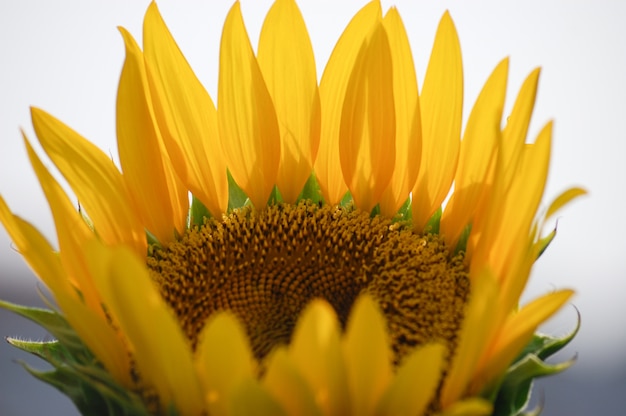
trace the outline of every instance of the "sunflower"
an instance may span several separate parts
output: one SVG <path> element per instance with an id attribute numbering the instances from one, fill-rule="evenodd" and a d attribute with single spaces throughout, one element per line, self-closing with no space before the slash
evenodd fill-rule
<path id="1" fill-rule="evenodd" d="M 560 208 L 585 191 L 575 187 L 564 192 L 544 210 L 539 210 L 548 171 L 552 126 L 549 122 L 531 144 L 526 141 L 540 70 L 532 71 L 522 86 L 505 126 L 501 128 L 509 62 L 504 58 L 488 78 L 471 111 L 461 141 L 463 93 L 462 61 L 457 33 L 448 12 L 441 18 L 424 81 L 419 89 L 410 48 L 399 12 L 393 7 L 383 16 L 379 1 L 371 1 L 354 16 L 339 39 L 318 84 L 312 46 L 300 11 L 292 0 L 276 0 L 265 18 L 256 55 L 250 43 L 237 1 L 227 15 L 221 39 L 217 107 L 189 67 L 153 2 L 145 14 L 142 50 L 126 29 L 120 29 L 127 50 L 117 96 L 117 140 L 120 164 L 44 110 L 32 108 L 32 121 L 40 144 L 79 200 L 78 210 L 23 135 L 28 155 L 51 208 L 59 240 L 56 250 L 37 229 L 13 213 L 0 197 L 0 218 L 14 244 L 54 297 L 50 310 L 29 308 L 2 301 L 0 305 L 44 325 L 56 339 L 46 343 L 7 338 L 10 343 L 50 361 L 53 371 L 27 370 L 69 395 L 84 414 L 137 414 L 448 415 L 519 414 L 526 406 L 533 378 L 565 370 L 571 363 L 548 364 L 543 361 L 570 341 L 575 333 L 559 338 L 535 333 L 539 325 L 561 308 L 574 292 L 558 289 L 519 307 L 519 300 L 532 266 L 556 233 L 542 234 L 543 226 Z"/>

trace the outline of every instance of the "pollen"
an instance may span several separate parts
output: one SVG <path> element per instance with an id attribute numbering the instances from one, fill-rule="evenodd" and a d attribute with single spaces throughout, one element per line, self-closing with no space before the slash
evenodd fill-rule
<path id="1" fill-rule="evenodd" d="M 444 342 L 453 350 L 469 291 L 468 273 L 463 263 L 462 255 L 451 257 L 442 239 L 436 235 L 419 235 L 409 228 L 385 218 L 354 209 L 303 202 L 296 205 L 286 204 L 269 205 L 261 210 L 250 208 L 238 209 L 220 219 L 208 219 L 202 226 L 192 228 L 177 241 L 164 248 L 154 249 L 147 263 L 165 301 L 173 308 L 185 333 L 195 348 L 200 332 L 210 316 L 219 311 L 228 310 L 238 316 L 247 331 L 255 356 L 261 360 L 275 346 L 288 343 L 299 315 L 306 305 L 315 298 L 323 298 L 334 307 L 342 326 L 346 324 L 351 307 L 359 294 L 367 292 L 376 299 L 387 321 L 396 364 L 416 346 L 431 341 Z"/>

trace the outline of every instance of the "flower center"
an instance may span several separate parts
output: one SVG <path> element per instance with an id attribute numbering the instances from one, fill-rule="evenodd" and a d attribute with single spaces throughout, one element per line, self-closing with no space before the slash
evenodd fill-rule
<path id="1" fill-rule="evenodd" d="M 387 321 L 396 363 L 416 345 L 436 340 L 454 348 L 469 289 L 468 275 L 461 256 L 451 257 L 442 240 L 436 235 L 418 235 L 408 228 L 385 218 L 356 210 L 304 202 L 296 205 L 283 204 L 268 206 L 259 211 L 249 208 L 237 210 L 220 220 L 210 219 L 202 226 L 191 229 L 178 241 L 165 248 L 155 250 L 148 260 L 148 265 L 163 297 L 174 310 L 184 331 L 195 348 L 199 334 L 210 315 L 223 310 L 232 311 L 245 326 L 255 355 L 261 360 L 275 345 L 288 343 L 300 313 L 313 298 L 323 298 L 333 306 L 344 328 L 352 305 L 360 293 L 368 292 L 378 301 Z"/>

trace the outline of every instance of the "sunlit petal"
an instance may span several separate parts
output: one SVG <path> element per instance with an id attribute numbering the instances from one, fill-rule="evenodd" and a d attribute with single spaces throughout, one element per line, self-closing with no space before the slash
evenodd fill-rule
<path id="1" fill-rule="evenodd" d="M 44 150 L 64 176 L 92 221 L 97 233 L 102 240 L 111 244 L 128 244 L 134 247 L 138 254 L 146 254 L 146 239 L 143 225 L 133 209 L 133 203 L 123 178 L 109 157 L 96 147 L 64 124 L 42 110 L 32 107 L 31 114 L 36 134 Z"/>
<path id="2" fill-rule="evenodd" d="M 93 239 L 94 235 L 74 208 L 59 184 L 55 181 L 36 154 L 24 134 L 24 139 L 31 164 L 36 174 L 48 201 L 53 216 L 58 237 L 61 261 L 65 270 L 69 274 L 68 278 L 80 292 L 86 305 L 106 319 L 105 314 L 101 308 L 102 302 L 89 273 L 87 264 L 82 252 L 81 248 L 88 240 Z"/>
<path id="3" fill-rule="evenodd" d="M 420 102 L 422 133 L 422 148 L 420 169 L 413 193 L 412 207 L 414 228 L 419 231 L 423 229 L 429 219 L 438 208 L 448 193 L 454 177 L 459 153 L 463 98 L 463 73 L 460 47 L 457 33 L 450 15 L 447 11 L 443 16 L 439 25 L 420 97 Z"/>
<path id="4" fill-rule="evenodd" d="M 285 202 L 294 203 L 311 173 L 320 140 L 320 105 L 314 56 L 308 33 L 300 11 L 293 0 L 277 0 L 266 16 L 259 40 L 258 61 L 276 110 L 280 129 L 281 147 L 281 160 L 276 183 Z"/>
<path id="5" fill-rule="evenodd" d="M 154 113 L 166 148 L 178 175 L 193 194 L 203 202 L 214 217 L 226 211 L 228 200 L 228 192 L 226 166 L 219 137 L 216 109 L 211 98 L 194 73 L 178 47 L 161 16 L 155 3 L 150 4 L 144 22 L 144 39 L 145 57 L 156 81 L 150 83 L 150 92 L 153 97 Z"/>
<path id="6" fill-rule="evenodd" d="M 218 88 L 218 119 L 221 138 L 227 158 L 229 169 L 238 185 L 244 190 L 254 205 L 259 208 L 265 205 L 275 184 L 280 160 L 280 132 L 274 106 L 251 46 L 241 14 L 240 3 L 236 2 L 232 7 L 224 23 L 220 51 L 220 64 Z"/>
<path id="7" fill-rule="evenodd" d="M 378 202 L 383 192 L 387 187 L 393 173 L 395 158 L 395 132 L 396 126 L 393 91 L 393 76 L 390 47 L 384 27 L 379 23 L 370 38 L 362 45 L 347 86 L 345 99 L 342 111 L 339 144 L 341 166 L 344 178 L 352 195 L 356 207 L 365 211 L 371 211 Z"/>
<path id="8" fill-rule="evenodd" d="M 116 110 L 118 149 L 124 178 L 133 194 L 136 209 L 146 229 L 164 244 L 174 240 L 176 230 L 181 235 L 185 226 L 189 200 L 186 191 L 173 171 L 169 159 L 165 156 L 159 130 L 156 123 L 144 60 L 143 54 L 130 34 L 121 27 L 120 31 L 124 39 L 126 50 L 126 57 L 119 83 Z"/>
<path id="9" fill-rule="evenodd" d="M 489 177 L 490 172 L 495 166 L 497 152 L 501 139 L 500 126 L 504 104 L 508 72 L 508 59 L 504 59 L 494 70 L 484 86 L 470 114 L 464 134 L 455 180 L 455 190 L 443 213 L 441 221 L 440 230 L 450 247 L 454 247 L 462 231 L 472 218 L 478 205 L 490 190 L 493 179 Z"/>
<path id="10" fill-rule="evenodd" d="M 380 201 L 380 212 L 387 217 L 393 217 L 401 206 L 407 199 L 415 183 L 419 170 L 421 154 L 421 120 L 418 95 L 418 86 L 412 54 L 404 24 L 396 8 L 392 7 L 384 17 L 383 24 L 387 34 L 392 56 L 393 80 L 393 90 L 396 127 L 395 160 L 392 178 Z"/>
<path id="11" fill-rule="evenodd" d="M 349 78 L 351 74 L 362 43 L 371 32 L 375 25 L 382 17 L 380 1 L 374 0 L 361 9 L 352 19 L 337 42 L 327 63 L 321 80 L 319 89 L 321 105 L 321 132 L 319 150 L 315 165 L 315 172 L 325 200 L 330 204 L 336 204 L 342 199 L 348 189 L 343 177 L 341 166 L 338 146 L 343 105 Z"/>

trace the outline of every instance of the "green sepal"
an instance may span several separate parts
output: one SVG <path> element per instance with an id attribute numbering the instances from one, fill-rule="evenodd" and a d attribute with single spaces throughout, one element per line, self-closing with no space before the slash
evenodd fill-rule
<path id="1" fill-rule="evenodd" d="M 554 239 L 556 235 L 557 229 L 556 225 L 555 228 L 546 236 L 540 239 L 538 243 L 539 245 L 539 251 L 537 256 L 537 260 L 544 253 L 550 244 Z"/>
<path id="2" fill-rule="evenodd" d="M 50 334 L 63 344 L 64 348 L 72 355 L 83 353 L 85 348 L 81 340 L 62 315 L 54 311 L 46 309 L 34 307 L 30 307 L 14 304 L 6 301 L 0 300 L 0 307 L 13 312 L 34 322 L 46 329 Z"/>
<path id="3" fill-rule="evenodd" d="M 577 334 L 580 328 L 580 315 L 578 315 L 577 324 L 572 332 L 563 337 L 555 337 L 544 334 L 535 334 L 530 342 L 519 356 L 516 362 L 524 358 L 526 355 L 531 354 L 537 355 L 540 359 L 544 360 L 561 350 L 571 342 Z"/>
<path id="4" fill-rule="evenodd" d="M 96 233 L 95 228 L 92 221 L 84 211 L 79 201 L 78 204 L 78 211 L 85 224 L 87 225 L 91 232 Z"/>
<path id="5" fill-rule="evenodd" d="M 283 201 L 282 195 L 280 193 L 277 186 L 275 185 L 272 189 L 266 205 L 268 206 L 272 205 L 276 205 L 282 203 Z"/>
<path id="6" fill-rule="evenodd" d="M 576 335 L 580 327 L 580 316 L 578 316 L 577 326 L 571 333 L 559 338 L 542 334 L 536 334 L 506 373 L 497 390 L 494 406 L 494 416 L 532 416 L 539 415 L 542 409 L 541 405 L 531 410 L 526 409 L 529 402 L 532 389 L 532 383 L 535 378 L 557 374 L 567 369 L 576 361 L 575 357 L 567 361 L 555 364 L 547 363 L 545 360 L 564 348 Z"/>
<path id="7" fill-rule="evenodd" d="M 62 315 L 55 311 L 41 308 L 23 306 L 0 300 L 0 307 L 11 311 L 38 324 L 48 331 L 57 340 L 41 342 L 21 340 L 9 337 L 5 338 L 9 344 L 21 350 L 38 356 L 54 367 L 51 371 L 38 371 L 23 362 L 17 361 L 34 377 L 53 386 L 70 398 L 82 414 L 95 415 L 116 415 L 141 416 L 150 414 L 139 395 L 120 386 L 101 365 L 81 340 Z"/>
<path id="8" fill-rule="evenodd" d="M 409 223 L 412 218 L 411 199 L 407 198 L 407 199 L 402 205 L 394 217 L 392 222 L 396 222 Z"/>
<path id="9" fill-rule="evenodd" d="M 204 204 L 196 197 L 192 195 L 192 201 L 189 213 L 189 226 L 195 226 L 199 227 L 203 225 L 206 219 L 213 217 Z"/>
<path id="10" fill-rule="evenodd" d="M 341 200 L 339 204 L 342 208 L 353 209 L 354 207 L 354 203 L 352 195 L 350 191 L 347 191 L 346 193 Z"/>
<path id="11" fill-rule="evenodd" d="M 10 345 L 28 353 L 32 354 L 47 361 L 55 360 L 59 361 L 64 360 L 70 357 L 70 355 L 66 348 L 57 340 L 47 341 L 40 341 L 24 340 L 12 337 L 6 337 L 5 339 Z"/>
<path id="12" fill-rule="evenodd" d="M 529 402 L 533 380 L 536 378 L 557 374 L 567 369 L 575 362 L 575 358 L 558 364 L 551 364 L 544 361 L 536 355 L 529 354 L 510 367 L 501 386 L 494 404 L 494 416 L 518 416 L 539 413 L 525 413 L 524 411 Z"/>
<path id="13" fill-rule="evenodd" d="M 311 201 L 316 204 L 323 200 L 321 189 L 317 180 L 313 172 L 306 182 L 301 193 L 300 194 L 295 202 L 297 203 L 303 200 L 307 200 Z"/>
<path id="14" fill-rule="evenodd" d="M 454 251 L 455 256 L 456 255 L 461 252 L 465 252 L 467 248 L 467 242 L 471 233 L 472 225 L 471 223 L 464 227 L 463 231 L 462 231 Z"/>
<path id="15" fill-rule="evenodd" d="M 439 208 L 431 217 L 428 221 L 424 229 L 425 234 L 426 233 L 435 234 L 439 234 L 440 225 L 440 221 L 442 216 L 442 209 L 440 206 Z"/>
<path id="16" fill-rule="evenodd" d="M 237 184 L 233 178 L 229 171 L 227 171 L 228 185 L 229 192 L 228 211 L 232 211 L 233 210 L 245 206 L 248 201 L 248 197 L 245 193 Z"/>
<path id="17" fill-rule="evenodd" d="M 39 371 L 32 368 L 25 363 L 19 362 L 29 373 L 38 379 L 53 386 L 66 395 L 72 400 L 80 412 L 85 415 L 109 415 L 146 416 L 150 414 L 138 395 L 128 391 L 116 384 L 104 370 L 93 366 L 88 367 L 75 365 L 65 365 L 59 362 L 52 362 L 55 368 L 50 371 Z"/>
<path id="18" fill-rule="evenodd" d="M 145 230 L 147 243 L 148 243 L 148 254 L 151 255 L 154 250 L 155 246 L 157 248 L 161 248 L 162 246 L 158 239 L 151 232 L 147 230 Z"/>

